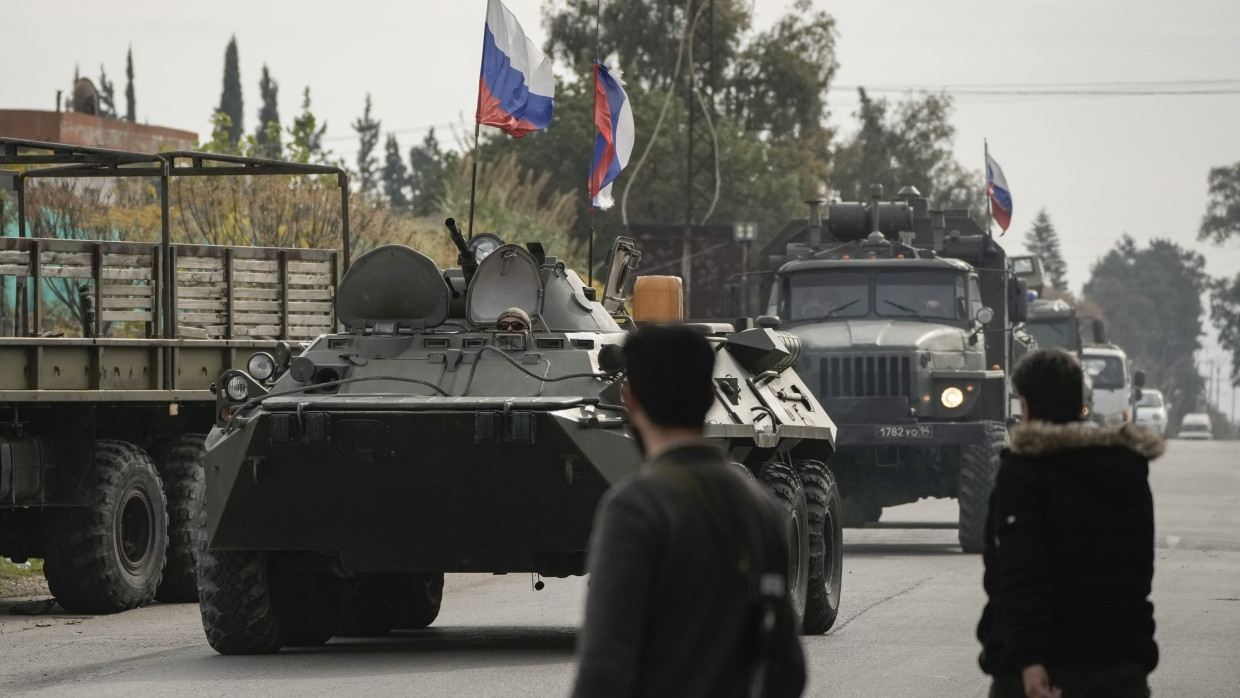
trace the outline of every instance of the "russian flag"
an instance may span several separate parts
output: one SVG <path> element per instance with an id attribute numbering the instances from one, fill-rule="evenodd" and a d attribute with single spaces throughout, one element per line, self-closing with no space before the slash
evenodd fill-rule
<path id="1" fill-rule="evenodd" d="M 628 162 L 634 145 L 634 129 L 632 112 L 622 82 L 605 66 L 595 59 L 594 63 L 595 87 L 595 103 L 594 122 L 598 132 L 596 139 L 589 181 L 589 189 L 592 206 L 601 209 L 610 208 L 614 203 L 611 193 L 611 185 Z"/>
<path id="2" fill-rule="evenodd" d="M 514 137 L 520 138 L 530 132 L 547 128 L 552 118 L 555 83 L 550 61 L 527 37 L 513 14 L 498 0 L 488 0 L 476 120 L 478 124 L 498 127 Z"/>
<path id="3" fill-rule="evenodd" d="M 1003 171 L 987 150 L 986 157 L 988 192 L 990 197 L 992 215 L 1001 228 L 1005 233 L 1010 224 L 1013 208 L 1011 196 Z"/>

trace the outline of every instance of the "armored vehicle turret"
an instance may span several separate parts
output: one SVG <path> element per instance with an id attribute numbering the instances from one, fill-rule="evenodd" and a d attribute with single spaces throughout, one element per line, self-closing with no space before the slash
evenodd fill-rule
<path id="1" fill-rule="evenodd" d="M 484 234 L 466 242 L 449 219 L 460 253 L 460 268 L 442 270 L 418 251 L 391 244 L 359 256 L 341 282 L 334 304 L 344 331 L 320 336 L 295 359 L 257 354 L 246 371 L 227 371 L 218 380 L 217 423 L 206 441 L 206 506 L 199 551 L 200 605 L 208 642 L 220 653 L 256 653 L 327 641 L 333 635 L 371 636 L 431 624 L 438 613 L 445 573 L 529 573 L 552 578 L 583 574 L 594 511 L 605 490 L 640 467 L 641 456 L 618 395 L 624 373 L 622 345 L 633 319 L 623 315 L 623 301 L 638 254 L 623 237 L 615 245 L 602 303 L 572 270 L 533 243 L 523 248 Z M 708 416 L 707 436 L 725 448 L 735 463 L 765 482 L 787 509 L 791 544 L 790 590 L 807 632 L 824 633 L 834 620 L 839 604 L 841 540 L 838 490 L 825 462 L 834 449 L 835 426 L 793 367 L 800 355 L 796 337 L 766 329 L 697 325 L 716 348 L 716 401 Z M 531 318 L 531 328 L 498 327 L 497 318 L 514 306 Z"/>

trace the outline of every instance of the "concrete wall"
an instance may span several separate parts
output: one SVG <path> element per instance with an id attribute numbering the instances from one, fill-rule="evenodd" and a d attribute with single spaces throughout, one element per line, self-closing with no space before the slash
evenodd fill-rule
<path id="1" fill-rule="evenodd" d="M 32 110 L 0 110 L 0 136 L 6 137 L 148 153 L 171 150 L 192 150 L 197 141 L 197 133 L 164 127 L 139 124 L 117 119 L 106 119 L 92 115 L 73 112 L 55 112 Z"/>

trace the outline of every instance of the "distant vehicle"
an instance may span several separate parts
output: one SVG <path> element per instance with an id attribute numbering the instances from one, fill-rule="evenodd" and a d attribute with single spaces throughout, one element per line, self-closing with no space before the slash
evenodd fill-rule
<path id="1" fill-rule="evenodd" d="M 1196 440 L 1208 440 L 1212 439 L 1212 424 L 1208 413 L 1187 413 L 1183 419 L 1177 438 L 1183 439 Z"/>
<path id="2" fill-rule="evenodd" d="M 1098 423 L 1115 425 L 1131 421 L 1134 390 L 1133 376 L 1130 363 L 1124 351 L 1114 344 L 1088 345 L 1083 347 L 1081 357 L 1082 366 L 1092 382 L 1093 396 L 1093 409 L 1090 417 Z"/>
<path id="3" fill-rule="evenodd" d="M 1149 429 L 1165 436 L 1167 429 L 1167 412 L 1163 396 L 1161 391 L 1153 389 L 1142 390 L 1142 396 L 1137 402 L 1136 408 L 1135 423 L 1139 426 Z"/>

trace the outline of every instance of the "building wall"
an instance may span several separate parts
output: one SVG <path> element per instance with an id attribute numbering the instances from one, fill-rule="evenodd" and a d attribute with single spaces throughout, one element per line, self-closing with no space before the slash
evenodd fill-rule
<path id="1" fill-rule="evenodd" d="M 54 112 L 34 110 L 0 110 L 0 136 L 7 137 L 147 153 L 164 151 L 193 149 L 198 140 L 197 133 L 177 129 L 133 123 L 118 119 L 109 119 L 87 114 L 72 112 Z"/>

